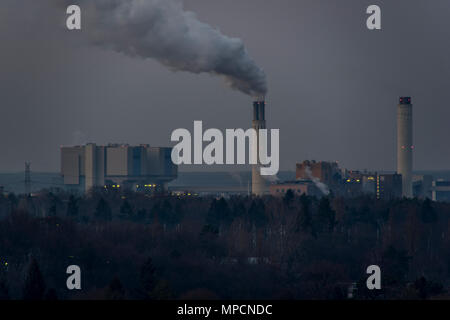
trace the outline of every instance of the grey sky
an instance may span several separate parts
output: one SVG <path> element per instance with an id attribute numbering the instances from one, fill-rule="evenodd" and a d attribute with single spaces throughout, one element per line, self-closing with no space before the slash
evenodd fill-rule
<path id="1" fill-rule="evenodd" d="M 399 95 L 412 95 L 414 106 L 415 169 L 450 169 L 450 112 L 447 101 L 450 72 L 450 3 L 446 0 L 421 1 L 406 0 L 384 1 L 346 0 L 242 0 L 236 1 L 214 0 L 185 0 L 186 8 L 197 13 L 200 20 L 219 28 L 225 34 L 243 39 L 250 54 L 267 75 L 269 88 L 267 118 L 269 127 L 280 128 L 281 144 L 281 169 L 293 170 L 296 162 L 306 159 L 337 160 L 344 167 L 356 169 L 394 170 L 395 166 L 396 103 Z M 224 85 L 222 78 L 171 71 L 153 60 L 133 59 L 111 51 L 85 45 L 82 32 L 69 32 L 64 29 L 65 11 L 50 5 L 50 0 L 1 0 L 0 5 L 0 147 L 0 171 L 22 170 L 24 160 L 31 160 L 35 171 L 59 171 L 59 145 L 90 141 L 98 143 L 119 142 L 170 145 L 170 133 L 177 128 L 192 128 L 194 120 L 203 120 L 205 128 L 249 128 L 251 119 L 251 98 Z M 368 31 L 365 26 L 367 5 L 376 3 L 382 7 L 382 31 Z"/>

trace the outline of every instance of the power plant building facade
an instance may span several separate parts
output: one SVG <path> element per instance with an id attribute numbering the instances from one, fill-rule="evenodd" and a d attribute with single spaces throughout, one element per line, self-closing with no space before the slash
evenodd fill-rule
<path id="1" fill-rule="evenodd" d="M 413 142 L 413 111 L 410 97 L 400 97 L 397 109 L 397 172 L 402 175 L 402 194 L 404 197 L 411 198 L 413 197 L 413 151 L 414 147 Z"/>
<path id="2" fill-rule="evenodd" d="M 171 154 L 172 148 L 167 148 L 151 147 L 147 145 L 132 146 L 125 144 L 111 144 L 104 146 L 99 146 L 95 144 L 89 144 L 80 146 L 65 146 L 61 147 L 61 173 L 65 187 L 85 192 L 95 187 L 116 188 L 125 188 L 138 191 L 151 190 L 164 191 L 167 187 L 167 183 L 177 178 L 178 168 L 171 162 Z"/>

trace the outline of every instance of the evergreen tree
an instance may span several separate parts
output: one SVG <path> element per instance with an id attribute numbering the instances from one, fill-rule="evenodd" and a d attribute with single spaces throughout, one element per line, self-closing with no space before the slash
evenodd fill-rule
<path id="1" fill-rule="evenodd" d="M 236 201 L 238 202 L 234 204 L 233 207 L 232 213 L 234 218 L 237 218 L 242 216 L 246 213 L 246 209 L 243 203 L 243 201 Z"/>
<path id="2" fill-rule="evenodd" d="M 95 217 L 100 220 L 110 221 L 112 218 L 112 211 L 108 203 L 102 198 L 100 198 L 95 211 Z"/>
<path id="3" fill-rule="evenodd" d="M 319 227 L 322 230 L 327 230 L 331 232 L 333 231 L 336 223 L 335 211 L 331 209 L 330 201 L 328 197 L 324 197 L 320 200 L 318 209 Z"/>
<path id="4" fill-rule="evenodd" d="M 151 257 L 149 257 L 142 266 L 140 272 L 140 279 L 141 291 L 142 295 L 145 300 L 152 299 L 154 290 L 156 285 L 156 278 L 155 274 L 156 270 L 153 264 L 153 261 Z"/>
<path id="5" fill-rule="evenodd" d="M 18 203 L 19 201 L 17 197 L 14 193 L 10 193 L 8 196 L 8 200 L 10 204 L 11 210 L 12 211 L 16 209 L 17 209 Z"/>
<path id="6" fill-rule="evenodd" d="M 309 231 L 313 234 L 314 234 L 313 223 L 312 225 L 311 205 L 311 201 L 310 199 L 307 195 L 303 194 L 300 197 L 300 210 L 297 217 L 297 226 L 296 230 L 297 232 L 301 230 L 305 232 Z"/>
<path id="7" fill-rule="evenodd" d="M 250 220 L 250 224 L 253 226 L 260 227 L 264 226 L 267 221 L 265 213 L 265 207 L 263 201 L 260 199 L 253 199 L 252 202 L 248 211 L 248 219 Z"/>
<path id="8" fill-rule="evenodd" d="M 160 216 L 160 210 L 161 210 L 160 206 L 160 202 L 155 202 L 149 212 L 148 217 L 148 221 L 151 225 L 152 224 L 156 222 L 165 223 L 162 221 L 160 221 L 161 217 Z"/>
<path id="9" fill-rule="evenodd" d="M 143 208 L 138 210 L 136 216 L 136 220 L 137 222 L 141 222 L 145 221 L 145 220 L 147 216 L 147 211 Z"/>
<path id="10" fill-rule="evenodd" d="M 125 291 L 121 282 L 117 276 L 115 276 L 110 283 L 106 291 L 106 296 L 105 296 L 107 300 L 124 300 L 125 298 Z"/>
<path id="11" fill-rule="evenodd" d="M 74 195 L 70 195 L 67 208 L 67 216 L 72 217 L 74 217 L 78 216 L 79 208 L 78 206 L 78 202 Z"/>
<path id="12" fill-rule="evenodd" d="M 24 286 L 23 291 L 23 300 L 42 300 L 44 297 L 46 286 L 38 264 L 36 260 L 32 257 L 30 264 Z"/>
<path id="13" fill-rule="evenodd" d="M 57 210 L 58 208 L 61 204 L 62 203 L 60 198 L 55 194 L 51 192 L 48 195 L 51 204 L 49 209 L 48 212 L 48 217 L 53 217 L 57 216 Z"/>
<path id="14" fill-rule="evenodd" d="M 169 285 L 167 281 L 163 280 L 160 280 L 156 285 L 153 291 L 153 295 L 155 300 L 168 300 L 172 298 L 172 293 Z"/>
<path id="15" fill-rule="evenodd" d="M 4 280 L 2 276 L 2 278 L 0 278 L 0 301 L 9 300 L 10 300 L 9 289 L 9 288 L 5 279 Z"/>
<path id="16" fill-rule="evenodd" d="M 58 300 L 58 297 L 55 289 L 54 288 L 50 288 L 52 289 L 49 289 L 45 295 L 45 300 L 51 301 L 55 301 Z"/>
<path id="17" fill-rule="evenodd" d="M 126 199 L 122 204 L 120 208 L 120 212 L 121 218 L 129 220 L 133 220 L 134 218 L 134 212 L 130 204 Z"/>
<path id="18" fill-rule="evenodd" d="M 396 285 L 401 284 L 405 281 L 409 271 L 409 265 L 411 257 L 408 256 L 406 250 L 398 250 L 392 246 L 389 246 L 385 251 L 382 256 L 382 263 L 381 268 L 383 271 L 383 277 L 385 285 Z"/>
<path id="19" fill-rule="evenodd" d="M 48 217 L 55 217 L 57 214 L 57 209 L 55 201 L 53 200 L 51 205 L 48 211 Z"/>
<path id="20" fill-rule="evenodd" d="M 292 189 L 288 189 L 285 195 L 283 200 L 286 206 L 289 207 L 292 203 L 295 197 L 295 195 Z"/>
<path id="21" fill-rule="evenodd" d="M 442 284 L 436 283 L 429 281 L 424 277 L 422 276 L 414 282 L 414 288 L 417 290 L 419 298 L 424 300 L 433 296 L 442 294 L 445 292 L 444 288 Z"/>
<path id="22" fill-rule="evenodd" d="M 227 202 L 224 198 L 220 198 L 219 200 L 214 199 L 211 203 L 208 213 L 207 220 L 206 222 L 212 226 L 217 227 L 218 227 L 223 223 L 229 223 L 231 220 L 231 213 Z"/>
<path id="23" fill-rule="evenodd" d="M 436 212 L 433 207 L 432 201 L 428 198 L 422 203 L 420 212 L 421 214 L 421 220 L 425 223 L 433 223 L 437 221 L 437 216 Z"/>
<path id="24" fill-rule="evenodd" d="M 181 200 L 176 201 L 175 208 L 175 213 L 174 211 L 175 216 L 176 224 L 180 224 L 184 216 L 184 211 L 185 201 L 181 199 Z"/>
<path id="25" fill-rule="evenodd" d="M 171 203 L 168 199 L 165 199 L 159 207 L 158 210 L 160 219 L 162 223 L 167 225 L 172 226 L 176 225 L 178 222 L 178 220 Z"/>

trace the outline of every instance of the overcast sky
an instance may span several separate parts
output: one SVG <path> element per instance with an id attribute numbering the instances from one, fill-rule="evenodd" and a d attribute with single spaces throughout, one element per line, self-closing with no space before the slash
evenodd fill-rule
<path id="1" fill-rule="evenodd" d="M 450 169 L 450 112 L 448 103 L 450 68 L 450 4 L 448 0 L 419 1 L 407 0 L 384 1 L 346 0 L 185 0 L 185 8 L 197 13 L 199 19 L 220 29 L 224 34 L 242 39 L 252 57 L 267 74 L 269 88 L 267 114 L 268 127 L 280 129 L 280 152 L 281 170 L 294 170 L 295 163 L 306 159 L 337 160 L 341 166 L 352 169 L 396 170 L 396 107 L 399 95 L 412 95 L 414 108 L 415 169 Z M 132 58 L 101 48 L 87 45 L 82 32 L 65 31 L 65 11 L 50 5 L 51 0 L 1 0 L 0 5 L 0 168 L 1 172 L 23 170 L 23 162 L 30 159 L 34 171 L 59 171 L 59 145 L 93 142 L 100 144 L 111 142 L 146 143 L 156 146 L 169 146 L 171 132 L 179 127 L 192 130 L 193 120 L 203 120 L 204 128 L 248 128 L 251 124 L 251 98 L 226 86 L 221 78 L 171 71 L 154 60 Z M 378 4 L 382 9 L 382 31 L 367 31 L 365 9 L 372 4 Z"/>

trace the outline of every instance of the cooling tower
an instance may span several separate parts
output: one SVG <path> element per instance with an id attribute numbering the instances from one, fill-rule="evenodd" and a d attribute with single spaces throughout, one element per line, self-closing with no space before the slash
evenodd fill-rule
<path id="1" fill-rule="evenodd" d="M 412 120 L 413 114 L 411 101 L 411 97 L 401 97 L 397 109 L 397 172 L 402 175 L 402 195 L 405 197 L 412 198 L 413 194 L 412 187 L 412 178 L 413 160 L 412 155 L 414 147 L 413 142 L 413 127 Z"/>
<path id="2" fill-rule="evenodd" d="M 265 101 L 255 101 L 253 105 L 253 117 L 252 126 L 256 131 L 259 138 L 259 129 L 266 129 L 265 112 Z M 265 194 L 267 188 L 266 184 L 266 180 L 261 176 L 260 169 L 260 165 L 252 165 L 252 194 L 256 196 L 261 196 Z M 259 147 L 258 145 L 253 149 L 257 151 L 258 157 L 258 164 L 259 162 Z"/>

